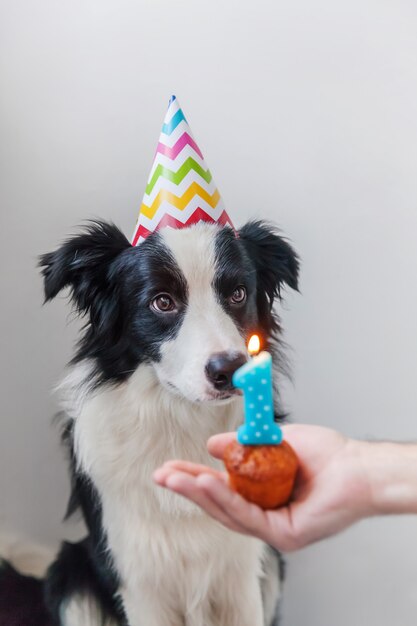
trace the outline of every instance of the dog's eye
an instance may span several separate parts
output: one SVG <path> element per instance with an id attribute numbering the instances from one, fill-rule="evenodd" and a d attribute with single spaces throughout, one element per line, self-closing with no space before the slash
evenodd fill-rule
<path id="1" fill-rule="evenodd" d="M 245 301 L 247 296 L 245 287 L 241 286 L 238 286 L 234 291 L 232 295 L 229 299 L 230 303 L 235 304 L 241 304 Z"/>
<path id="2" fill-rule="evenodd" d="M 165 293 L 161 293 L 154 298 L 151 303 L 151 308 L 158 312 L 162 312 L 162 313 L 174 311 L 176 307 L 174 300 L 169 295 Z"/>

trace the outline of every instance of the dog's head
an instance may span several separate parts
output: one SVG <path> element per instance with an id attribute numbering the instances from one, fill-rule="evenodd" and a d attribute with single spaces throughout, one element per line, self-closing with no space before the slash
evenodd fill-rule
<path id="1" fill-rule="evenodd" d="M 247 223 L 236 235 L 230 228 L 204 224 L 181 230 L 166 229 L 151 235 L 139 247 L 132 247 L 126 238 L 113 224 L 94 222 L 81 234 L 70 239 L 54 252 L 42 256 L 40 261 L 45 282 L 45 300 L 53 299 L 64 287 L 69 287 L 72 299 L 78 312 L 87 317 L 87 323 L 74 361 L 89 359 L 94 363 L 98 382 L 120 382 L 126 379 L 144 362 L 154 367 L 160 383 L 176 394 L 195 402 L 227 400 L 234 392 L 231 382 L 232 373 L 246 361 L 246 341 L 251 332 L 258 331 L 267 347 L 278 331 L 278 321 L 272 309 L 275 298 L 279 298 L 283 284 L 297 290 L 298 259 L 290 245 L 265 223 L 256 221 Z"/>

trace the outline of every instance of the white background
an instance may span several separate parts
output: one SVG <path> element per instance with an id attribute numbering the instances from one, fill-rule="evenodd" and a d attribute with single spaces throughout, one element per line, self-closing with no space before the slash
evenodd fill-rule
<path id="1" fill-rule="evenodd" d="M 35 267 L 37 254 L 50 250 L 82 220 L 96 215 L 114 220 L 129 236 L 133 229 L 169 95 L 176 92 L 236 225 L 255 215 L 275 220 L 292 240 L 303 260 L 301 294 L 288 297 L 283 317 L 294 366 L 295 387 L 286 389 L 286 400 L 295 420 L 331 425 L 354 437 L 417 439 L 417 244 L 417 9 L 414 1 L 396 0 L 195 1 L 139 0 L 0 0 L 1 91 L 1 309 L 0 524 L 49 543 L 77 534 L 74 526 L 60 524 L 68 491 L 66 472 L 51 419 L 58 406 L 50 391 L 70 356 L 77 328 L 63 298 L 42 309 L 41 282 Z M 284 614 L 286 626 L 412 626 L 417 620 L 417 519 L 405 517 L 367 521 L 337 538 L 290 556 Z"/>

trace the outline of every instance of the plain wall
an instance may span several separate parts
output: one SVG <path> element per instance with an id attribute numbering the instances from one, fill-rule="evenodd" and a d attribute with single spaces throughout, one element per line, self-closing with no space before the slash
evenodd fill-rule
<path id="1" fill-rule="evenodd" d="M 79 532 L 73 524 L 61 525 L 69 483 L 56 429 L 50 423 L 58 405 L 51 392 L 70 356 L 78 325 L 62 297 L 42 309 L 42 285 L 35 266 L 37 254 L 52 249 L 85 218 L 98 216 L 114 220 L 128 235 L 132 233 L 169 96 L 176 92 L 236 225 L 255 215 L 274 220 L 291 239 L 302 257 L 301 295 L 289 295 L 282 314 L 294 370 L 295 386 L 285 385 L 285 400 L 296 421 L 330 425 L 352 436 L 412 440 L 417 439 L 417 246 L 417 4 L 406 0 L 230 1 L 94 0 L 0 0 L 1 140 L 1 299 L 0 525 L 51 543 Z M 417 519 L 396 517 L 365 522 L 338 537 L 290 556 L 283 622 L 291 626 L 368 626 L 415 625 L 417 612 Z"/>

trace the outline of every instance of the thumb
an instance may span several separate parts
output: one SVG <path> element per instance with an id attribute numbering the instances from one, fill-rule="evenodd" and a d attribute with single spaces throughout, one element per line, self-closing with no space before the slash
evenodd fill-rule
<path id="1" fill-rule="evenodd" d="M 210 437 L 207 443 L 207 447 L 210 454 L 216 458 L 223 459 L 225 449 L 232 441 L 236 440 L 236 432 L 229 432 L 216 435 Z"/>

